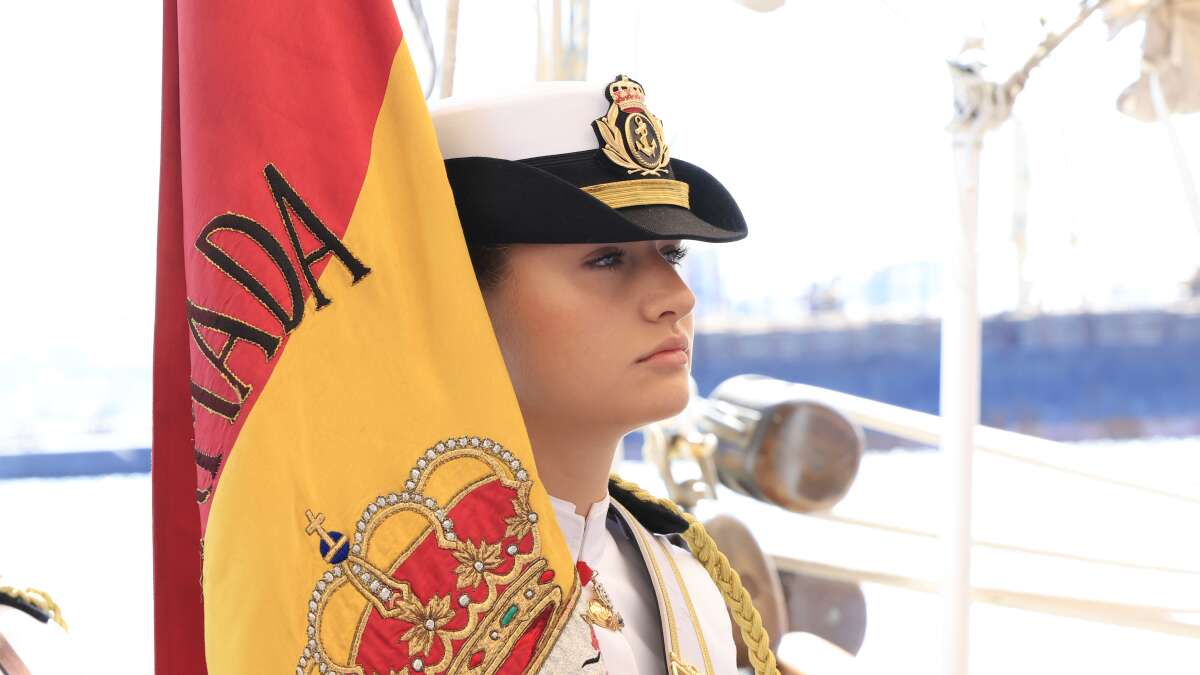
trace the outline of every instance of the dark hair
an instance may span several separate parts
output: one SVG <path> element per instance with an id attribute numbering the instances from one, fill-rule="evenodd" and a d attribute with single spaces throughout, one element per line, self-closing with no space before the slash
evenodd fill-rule
<path id="1" fill-rule="evenodd" d="M 503 278 L 506 272 L 507 254 L 507 247 L 499 244 L 473 244 L 468 242 L 467 247 L 470 258 L 480 289 L 485 292 L 494 288 Z"/>

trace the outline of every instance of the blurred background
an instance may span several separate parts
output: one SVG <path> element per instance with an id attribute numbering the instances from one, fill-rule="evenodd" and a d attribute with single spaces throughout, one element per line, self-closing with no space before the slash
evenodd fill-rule
<path id="1" fill-rule="evenodd" d="M 986 134 L 979 176 L 978 298 L 983 324 L 981 423 L 1056 443 L 1027 446 L 1051 468 L 987 457 L 975 466 L 975 536 L 1013 557 L 981 558 L 975 579 L 996 591 L 976 603 L 971 631 L 972 673 L 1194 673 L 1200 658 L 1200 519 L 1200 220 L 1190 168 L 1200 164 L 1200 114 L 1173 114 L 1167 124 L 1122 112 L 1117 98 L 1143 74 L 1145 19 L 1114 30 L 1116 18 L 1095 13 L 1034 69 L 1007 120 Z M 570 73 L 605 83 L 620 72 L 639 79 L 677 157 L 709 167 L 739 200 L 753 234 L 742 242 L 717 248 L 695 243 L 683 270 L 698 297 L 695 377 L 701 397 L 735 374 L 758 373 L 924 413 L 937 413 L 944 262 L 959 216 L 950 124 L 956 91 L 946 60 L 969 56 L 994 81 L 1019 69 L 1051 31 L 1072 23 L 1079 2 L 855 0 L 833 3 L 708 0 L 461 0 L 458 5 L 452 93 L 469 96 Z M 0 582 L 36 586 L 54 595 L 72 626 L 63 658 L 86 654 L 94 672 L 149 673 L 152 669 L 150 502 L 151 373 L 160 101 L 161 9 L 157 3 L 9 4 L 0 9 L 0 174 L 6 259 L 0 277 L 8 313 L 0 344 Z M 717 503 L 753 522 L 763 547 L 794 560 L 873 570 L 884 557 L 904 568 L 853 578 L 853 601 L 826 600 L 821 611 L 792 621 L 856 654 L 861 672 L 935 672 L 941 657 L 938 596 L 913 579 L 937 579 L 937 558 L 902 559 L 931 541 L 942 520 L 940 454 L 918 440 L 867 428 L 863 458 L 847 494 L 829 513 L 882 527 L 853 547 L 855 536 L 717 487 Z M 396 0 L 407 41 L 432 98 L 440 96 L 446 52 L 447 0 Z M 1093 605 L 1055 609 L 1029 598 L 1068 579 L 1095 582 L 1076 594 Z M 627 442 L 625 472 L 658 486 L 637 435 Z M 1184 63 L 1200 70 L 1200 34 L 1178 29 Z M 557 32 L 559 63 L 547 63 L 547 35 Z M 1176 2 L 1177 17 L 1200 16 L 1195 3 Z M 782 553 L 771 546 L 787 532 L 793 547 Z"/>

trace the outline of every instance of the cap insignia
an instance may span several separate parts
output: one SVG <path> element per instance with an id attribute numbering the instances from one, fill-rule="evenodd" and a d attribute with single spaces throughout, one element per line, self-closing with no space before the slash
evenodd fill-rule
<path id="1" fill-rule="evenodd" d="M 643 176 L 666 174 L 669 161 L 669 151 L 665 142 L 661 122 L 646 108 L 644 91 L 640 83 L 630 79 L 625 75 L 620 75 L 606 87 L 605 95 L 610 104 L 607 114 L 595 120 L 592 124 L 605 156 L 630 174 L 637 173 Z"/>

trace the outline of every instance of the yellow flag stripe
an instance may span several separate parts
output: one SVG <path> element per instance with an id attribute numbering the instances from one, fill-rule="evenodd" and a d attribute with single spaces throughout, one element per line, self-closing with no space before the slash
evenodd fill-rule
<path id="1" fill-rule="evenodd" d="M 306 531 L 306 511 L 323 514 L 326 531 L 352 532 L 362 509 L 379 495 L 401 490 L 414 461 L 436 440 L 463 435 L 487 436 L 504 444 L 534 476 L 531 507 L 543 517 L 542 550 L 567 598 L 573 577 L 572 559 L 553 522 L 549 500 L 537 477 L 522 419 L 468 257 L 431 122 L 406 47 L 398 49 L 373 136 L 369 166 L 343 243 L 372 269 L 371 275 L 354 285 L 346 270 L 333 262 L 323 272 L 319 284 L 333 302 L 296 330 L 237 440 L 215 498 L 206 535 L 204 595 L 209 672 L 279 672 L 293 667 L 306 641 L 306 616 L 314 582 L 329 568 L 317 549 L 319 537 Z M 348 610 L 336 618 L 349 626 L 358 620 Z"/>

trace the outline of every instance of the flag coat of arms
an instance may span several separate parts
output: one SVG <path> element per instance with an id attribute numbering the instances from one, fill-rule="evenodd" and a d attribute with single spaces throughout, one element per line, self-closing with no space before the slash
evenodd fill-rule
<path id="1" fill-rule="evenodd" d="M 577 575 L 537 475 L 523 423 L 470 263 L 427 109 L 391 2 L 166 0 L 164 16 L 163 122 L 155 344 L 153 457 L 157 670 L 164 673 L 521 673 L 550 669 L 552 646 L 591 643 L 570 612 L 579 591 Z"/>

